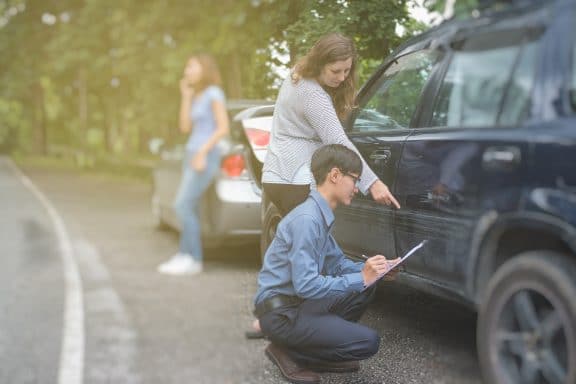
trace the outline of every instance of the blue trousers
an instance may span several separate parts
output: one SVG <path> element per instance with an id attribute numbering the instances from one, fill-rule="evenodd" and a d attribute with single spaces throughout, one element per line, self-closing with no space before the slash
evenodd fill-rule
<path id="1" fill-rule="evenodd" d="M 282 307 L 266 313 L 259 318 L 263 333 L 275 344 L 282 347 L 295 361 L 305 364 L 327 361 L 336 362 L 340 361 L 363 360 L 377 353 L 380 339 L 376 331 L 357 322 L 365 311 L 375 292 L 375 286 L 360 293 L 354 293 L 313 300 L 306 300 L 298 306 Z"/>
<path id="2" fill-rule="evenodd" d="M 184 158 L 182 176 L 179 188 L 174 204 L 174 208 L 179 218 L 181 227 L 179 252 L 191 255 L 196 261 L 201 262 L 203 258 L 201 238 L 200 205 L 202 196 L 218 172 L 220 163 L 220 155 L 218 150 L 214 149 L 208 153 L 206 161 L 206 168 L 201 172 L 196 171 L 191 167 L 190 162 L 194 153 L 187 152 Z"/>

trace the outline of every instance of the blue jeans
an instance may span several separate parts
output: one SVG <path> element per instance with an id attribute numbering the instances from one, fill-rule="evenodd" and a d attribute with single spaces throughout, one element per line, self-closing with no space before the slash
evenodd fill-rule
<path id="1" fill-rule="evenodd" d="M 183 164 L 183 172 L 181 181 L 174 205 L 174 208 L 180 220 L 181 228 L 179 252 L 191 255 L 197 262 L 202 262 L 203 257 L 202 253 L 200 212 L 200 204 L 202 196 L 218 172 L 220 164 L 220 155 L 218 149 L 213 149 L 208 154 L 206 160 L 206 167 L 201 173 L 191 168 L 190 162 L 195 153 L 186 152 Z"/>

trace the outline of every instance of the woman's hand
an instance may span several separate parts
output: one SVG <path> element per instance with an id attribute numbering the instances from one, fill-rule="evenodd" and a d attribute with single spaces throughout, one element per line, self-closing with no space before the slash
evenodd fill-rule
<path id="1" fill-rule="evenodd" d="M 203 151 L 198 151 L 192 158 L 190 162 L 190 165 L 194 171 L 200 172 L 204 171 L 206 168 L 206 155 Z"/>
<path id="2" fill-rule="evenodd" d="M 193 89 L 188 82 L 188 81 L 184 76 L 180 81 L 180 90 L 182 98 L 184 98 L 191 99 L 194 93 Z"/>
<path id="3" fill-rule="evenodd" d="M 398 202 L 389 190 L 387 186 L 382 182 L 382 181 L 378 180 L 372 184 L 369 189 L 371 194 L 373 198 L 377 203 L 389 205 L 394 205 L 398 209 L 400 209 L 400 205 Z"/>

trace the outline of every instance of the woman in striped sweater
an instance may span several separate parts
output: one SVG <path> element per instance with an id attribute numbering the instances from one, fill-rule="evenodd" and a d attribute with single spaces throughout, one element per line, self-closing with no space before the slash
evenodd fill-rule
<path id="1" fill-rule="evenodd" d="M 356 91 L 356 68 L 357 56 L 353 40 L 336 33 L 330 33 L 320 38 L 303 58 L 299 60 L 288 78 L 283 82 L 276 102 L 272 126 L 271 139 L 264 165 L 262 178 L 264 193 L 284 215 L 301 202 L 305 200 L 313 183 L 313 179 L 309 166 L 312 155 L 316 149 L 325 144 L 341 144 L 359 153 L 345 134 L 342 123 L 354 106 L 354 99 Z M 364 162 L 359 185 L 360 192 L 366 194 L 370 193 L 374 200 L 379 203 L 400 207 L 397 201 L 387 187 Z"/>

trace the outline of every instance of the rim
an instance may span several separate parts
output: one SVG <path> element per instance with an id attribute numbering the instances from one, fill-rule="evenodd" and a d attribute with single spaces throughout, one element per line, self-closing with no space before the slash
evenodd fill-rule
<path id="1" fill-rule="evenodd" d="M 519 383 L 566 383 L 569 371 L 568 359 L 569 353 L 569 347 L 568 343 L 570 330 L 567 326 L 566 317 L 560 306 L 552 297 L 539 290 L 528 288 L 515 291 L 504 301 L 496 327 L 495 332 L 491 332 L 491 339 L 493 362 L 497 368 L 499 375 L 507 378 L 506 382 Z"/>

